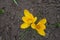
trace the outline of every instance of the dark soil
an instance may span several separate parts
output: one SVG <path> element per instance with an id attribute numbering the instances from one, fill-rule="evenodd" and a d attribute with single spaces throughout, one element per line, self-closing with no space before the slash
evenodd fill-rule
<path id="1" fill-rule="evenodd" d="M 5 10 L 4 14 L 1 14 L 0 17 L 0 40 L 60 40 L 60 27 L 58 28 L 57 29 L 54 25 L 50 25 L 56 23 L 56 22 L 60 22 L 60 0 L 17 0 L 18 4 L 18 6 L 11 0 L 0 0 L 0 9 L 4 9 Z M 21 30 L 19 26 L 23 23 L 22 22 L 21 18 L 23 15 L 23 13 L 24 9 L 28 9 L 32 14 L 33 12 L 33 15 L 38 17 L 38 19 L 40 19 L 44 17 L 46 18 L 48 22 L 47 25 L 47 29 L 45 30 L 47 35 L 46 37 L 43 37 L 40 35 L 34 30 L 30 28 L 29 28 L 25 30 Z"/>

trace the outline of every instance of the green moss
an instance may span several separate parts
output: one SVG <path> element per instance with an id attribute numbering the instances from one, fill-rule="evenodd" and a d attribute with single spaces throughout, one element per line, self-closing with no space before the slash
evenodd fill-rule
<path id="1" fill-rule="evenodd" d="M 2 9 L 0 9 L 0 14 L 3 14 L 4 12 L 4 10 Z"/>
<path id="2" fill-rule="evenodd" d="M 60 22 L 56 22 L 58 23 L 51 24 L 53 25 L 57 28 L 59 28 L 60 26 Z"/>
<path id="3" fill-rule="evenodd" d="M 55 24 L 56 28 L 60 27 L 60 23 L 57 23 Z"/>

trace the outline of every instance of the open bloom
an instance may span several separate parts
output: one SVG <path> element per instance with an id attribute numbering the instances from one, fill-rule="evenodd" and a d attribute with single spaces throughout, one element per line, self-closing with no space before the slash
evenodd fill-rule
<path id="1" fill-rule="evenodd" d="M 34 23 L 37 19 L 37 17 L 34 17 L 26 8 L 24 11 L 24 17 L 23 15 L 22 19 L 24 23 L 22 25 L 21 23 L 21 28 L 24 29 L 25 29 L 29 27 L 31 23 Z"/>
<path id="2" fill-rule="evenodd" d="M 46 25 L 46 19 L 44 18 L 38 22 L 37 25 L 33 23 L 32 25 L 31 23 L 31 27 L 36 30 L 37 30 L 38 33 L 43 36 L 47 36 L 46 35 L 44 30 L 46 29 L 45 23 Z"/>

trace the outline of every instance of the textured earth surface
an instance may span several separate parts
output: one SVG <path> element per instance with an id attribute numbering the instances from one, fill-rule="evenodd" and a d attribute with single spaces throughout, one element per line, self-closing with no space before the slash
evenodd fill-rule
<path id="1" fill-rule="evenodd" d="M 60 40 L 60 27 L 58 28 L 57 29 L 54 25 L 50 25 L 56 23 L 56 22 L 60 22 L 60 0 L 17 0 L 18 4 L 18 6 L 11 0 L 0 0 L 0 9 L 4 9 L 5 10 L 4 14 L 1 14 L 0 17 L 0 40 Z M 21 19 L 21 18 L 23 15 L 23 13 L 24 9 L 28 9 L 33 15 L 38 17 L 38 21 L 39 20 L 45 17 L 46 18 L 48 22 L 47 23 L 47 29 L 45 30 L 47 35 L 46 37 L 43 37 L 40 35 L 34 30 L 30 28 L 29 28 L 25 30 L 21 30 L 19 26 L 23 23 Z"/>

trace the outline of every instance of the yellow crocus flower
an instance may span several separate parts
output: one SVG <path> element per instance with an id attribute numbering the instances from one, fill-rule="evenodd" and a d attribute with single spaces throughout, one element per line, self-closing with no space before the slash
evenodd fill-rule
<path id="1" fill-rule="evenodd" d="M 37 19 L 37 17 L 34 17 L 26 8 L 24 11 L 24 17 L 23 15 L 22 19 L 24 23 L 22 25 L 21 23 L 21 28 L 24 29 L 25 29 L 29 27 L 31 23 L 34 23 Z"/>
<path id="2" fill-rule="evenodd" d="M 45 18 L 44 18 L 38 22 L 37 25 L 33 23 L 34 24 L 31 24 L 32 29 L 38 30 L 37 31 L 38 33 L 43 36 L 46 36 L 46 34 L 44 30 L 46 29 L 46 25 L 45 27 L 46 22 L 47 22 Z"/>

